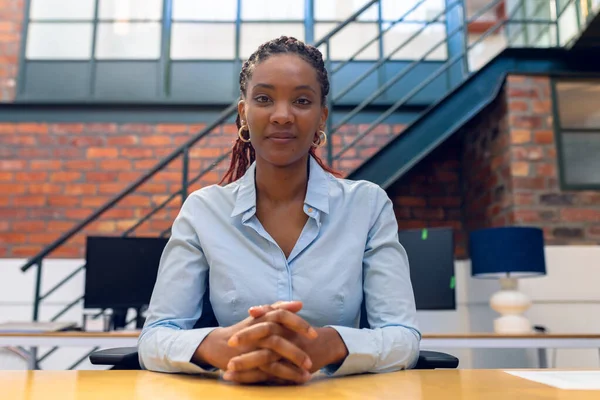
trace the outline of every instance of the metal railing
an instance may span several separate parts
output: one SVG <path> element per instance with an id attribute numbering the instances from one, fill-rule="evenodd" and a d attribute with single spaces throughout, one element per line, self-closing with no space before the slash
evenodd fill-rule
<path id="1" fill-rule="evenodd" d="M 328 105 L 331 112 L 342 98 L 412 42 L 430 26 L 460 7 L 462 8 L 463 21 L 459 26 L 447 32 L 445 38 L 434 43 L 422 55 L 382 84 L 334 125 L 331 118 L 328 119 L 328 132 L 330 136 L 327 149 L 327 161 L 331 165 L 350 149 L 354 147 L 377 127 L 441 75 L 447 72 L 457 63 L 461 61 L 467 66 L 461 82 L 476 72 L 468 68 L 468 52 L 505 27 L 511 25 L 546 24 L 548 31 L 553 25 L 557 32 L 556 44 L 560 43 L 559 34 L 559 20 L 562 16 L 562 12 L 574 3 L 579 4 L 581 0 L 569 0 L 553 20 L 515 18 L 517 14 L 525 9 L 525 0 L 516 7 L 503 19 L 498 21 L 472 43 L 466 44 L 461 52 L 448 58 L 433 72 L 394 103 L 338 152 L 334 153 L 332 136 L 336 135 L 344 125 L 363 111 L 398 82 L 424 62 L 435 50 L 448 43 L 451 38 L 461 33 L 466 35 L 469 24 L 476 21 L 482 16 L 505 1 L 503 0 L 491 1 L 474 13 L 470 18 L 466 18 L 463 0 L 457 0 L 447 6 L 424 24 L 403 42 L 377 61 L 362 74 L 337 93 L 329 96 Z M 193 178 L 189 179 L 190 149 L 210 135 L 213 130 L 237 114 L 237 101 L 226 108 L 216 119 L 158 163 L 149 171 L 130 185 L 84 220 L 68 231 L 29 260 L 20 269 L 25 272 L 36 265 L 34 297 L 33 320 L 38 322 L 40 303 L 51 295 L 85 269 L 85 264 L 79 267 L 43 294 L 41 292 L 41 284 L 44 258 L 78 234 L 157 174 L 165 169 L 172 162 L 181 157 L 181 188 L 170 195 L 122 233 L 123 237 L 131 236 L 142 225 L 179 196 L 182 202 L 186 199 L 190 186 L 196 183 L 223 161 L 229 157 L 231 151 L 226 151 Z M 381 7 L 381 0 L 371 0 L 338 25 L 330 32 L 314 44 L 318 47 L 324 45 L 326 66 L 332 77 L 355 59 L 371 45 L 379 40 L 397 24 L 402 23 L 416 10 L 426 4 L 427 0 L 416 1 L 407 11 L 363 45 L 348 58 L 334 67 L 331 55 L 331 42 L 334 37 L 373 6 Z M 74 300 L 49 320 L 56 321 L 83 299 L 82 295 Z M 57 348 L 53 348 L 36 360 L 42 361 L 55 352 Z M 71 369 L 77 367 L 91 352 L 72 365 Z M 160 233 L 161 238 L 167 236 L 170 232 L 170 227 Z M 507 38 L 507 46 L 511 46 L 515 38 Z M 102 315 L 102 310 L 95 317 Z M 449 88 L 447 94 L 453 89 Z"/>

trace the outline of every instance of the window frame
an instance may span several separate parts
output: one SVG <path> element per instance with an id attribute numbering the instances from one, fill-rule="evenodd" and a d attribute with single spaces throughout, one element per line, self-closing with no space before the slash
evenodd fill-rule
<path id="1" fill-rule="evenodd" d="M 563 140 L 563 135 L 573 132 L 582 133 L 586 132 L 598 134 L 600 137 L 600 126 L 597 128 L 566 128 L 562 126 L 560 115 L 559 95 L 557 87 L 559 83 L 568 82 L 597 82 L 600 86 L 600 76 L 591 75 L 583 77 L 564 76 L 560 77 L 551 77 L 552 114 L 553 120 L 553 127 L 555 135 L 556 154 L 560 188 L 565 191 L 596 191 L 600 190 L 600 181 L 597 183 L 571 183 L 567 181 L 566 174 L 566 161 L 563 156 L 564 143 Z"/>

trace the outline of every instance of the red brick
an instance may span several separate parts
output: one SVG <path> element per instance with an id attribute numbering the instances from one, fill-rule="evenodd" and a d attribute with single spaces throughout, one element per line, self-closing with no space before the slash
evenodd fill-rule
<path id="1" fill-rule="evenodd" d="M 527 162 L 513 162 L 511 165 L 511 172 L 513 176 L 515 176 L 524 177 L 529 175 L 529 163 Z"/>
<path id="2" fill-rule="evenodd" d="M 4 172 L 0 171 L 0 181 L 4 183 L 9 182 L 13 180 L 14 174 L 10 172 Z"/>
<path id="3" fill-rule="evenodd" d="M 34 195 L 29 195 L 25 196 L 15 196 L 13 199 L 13 205 L 20 207 L 45 206 L 47 204 L 47 200 L 46 196 Z"/>
<path id="4" fill-rule="evenodd" d="M 150 158 L 154 156 L 153 151 L 152 149 L 142 148 L 122 148 L 120 152 L 121 156 L 134 159 L 138 158 Z"/>
<path id="5" fill-rule="evenodd" d="M 15 221 L 11 223 L 11 228 L 13 232 L 31 232 L 44 231 L 47 224 L 43 221 Z"/>
<path id="6" fill-rule="evenodd" d="M 527 143 L 531 141 L 531 133 L 529 130 L 517 129 L 511 129 L 510 133 L 511 139 L 511 143 L 514 144 L 520 144 Z"/>
<path id="7" fill-rule="evenodd" d="M 125 219 L 133 218 L 135 217 L 135 213 L 133 209 L 113 209 L 115 208 L 108 210 L 101 216 L 104 218 Z"/>
<path id="8" fill-rule="evenodd" d="M 64 258 L 79 258 L 82 256 L 83 250 L 82 246 L 68 246 L 64 245 L 61 246 L 51 253 L 51 257 Z"/>
<path id="9" fill-rule="evenodd" d="M 161 193 L 163 194 L 167 193 L 167 185 L 165 184 L 150 183 L 146 183 L 138 189 L 138 192 L 141 193 L 157 194 Z"/>
<path id="10" fill-rule="evenodd" d="M 101 196 L 94 196 L 90 197 L 83 197 L 81 200 L 81 206 L 84 207 L 100 207 L 107 203 L 112 199 L 111 197 Z"/>
<path id="11" fill-rule="evenodd" d="M 529 104 L 527 101 L 521 100 L 511 99 L 509 102 L 509 110 L 512 112 L 521 112 L 528 111 L 529 109 Z"/>
<path id="12" fill-rule="evenodd" d="M 515 128 L 524 129 L 539 129 L 543 127 L 543 121 L 542 117 L 538 116 L 513 115 L 511 115 L 509 119 L 509 123 L 511 127 Z"/>
<path id="13" fill-rule="evenodd" d="M 534 205 L 535 196 L 533 194 L 529 193 L 514 193 L 513 196 L 514 202 L 516 206 Z"/>
<path id="14" fill-rule="evenodd" d="M 118 180 L 122 182 L 127 182 L 130 184 L 137 180 L 138 179 L 142 176 L 139 172 L 120 172 L 118 175 Z M 156 175 L 154 179 L 158 179 L 156 177 Z"/>
<path id="15" fill-rule="evenodd" d="M 532 103 L 533 112 L 536 114 L 548 114 L 552 112 L 552 105 L 550 100 L 533 100 Z"/>
<path id="16" fill-rule="evenodd" d="M 44 247 L 43 245 L 23 245 L 17 244 L 13 246 L 12 245 L 11 254 L 14 257 L 32 257 L 42 251 Z"/>
<path id="17" fill-rule="evenodd" d="M 150 204 L 150 200 L 147 196 L 135 195 L 129 195 L 119 202 L 120 207 L 121 206 L 147 206 Z"/>
<path id="18" fill-rule="evenodd" d="M 511 86 L 526 83 L 528 79 L 529 78 L 523 75 L 514 75 L 510 74 L 512 75 L 508 75 L 506 79 L 508 84 Z"/>
<path id="19" fill-rule="evenodd" d="M 17 154 L 19 158 L 24 159 L 46 159 L 52 157 L 51 148 L 45 148 L 37 147 L 35 148 L 25 147 L 17 150 Z"/>
<path id="20" fill-rule="evenodd" d="M 193 124 L 189 125 L 189 132 L 191 135 L 195 135 L 199 133 L 206 128 L 206 124 L 202 124 Z M 237 126 L 235 129 L 235 133 L 237 134 Z"/>
<path id="21" fill-rule="evenodd" d="M 541 163 L 537 165 L 536 166 L 536 171 L 538 176 L 549 177 L 555 177 L 557 176 L 556 165 L 552 163 Z"/>
<path id="22" fill-rule="evenodd" d="M 100 183 L 98 186 L 98 193 L 101 194 L 116 194 L 122 191 L 128 186 L 128 182 L 115 182 L 113 183 Z"/>
<path id="23" fill-rule="evenodd" d="M 444 209 L 440 208 L 412 208 L 412 212 L 415 218 L 422 220 L 428 220 L 445 219 L 445 213 Z"/>
<path id="24" fill-rule="evenodd" d="M 44 124 L 28 123 L 21 123 L 17 124 L 18 133 L 35 134 L 47 134 L 48 132 L 48 125 Z"/>
<path id="25" fill-rule="evenodd" d="M 38 140 L 35 136 L 31 136 L 22 134 L 19 134 L 14 136 L 4 135 L 0 136 L 0 143 L 11 145 L 28 146 L 34 146 Z"/>
<path id="26" fill-rule="evenodd" d="M 564 208 L 560 210 L 561 216 L 561 220 L 569 222 L 600 222 L 600 209 L 573 208 Z"/>
<path id="27" fill-rule="evenodd" d="M 65 162 L 64 169 L 71 170 L 91 170 L 96 168 L 97 166 L 97 162 L 92 160 L 70 160 Z"/>
<path id="28" fill-rule="evenodd" d="M 60 221 L 49 221 L 47 222 L 47 226 L 46 228 L 48 232 L 65 232 L 69 230 L 75 226 L 76 225 L 72 222 Z"/>
<path id="29" fill-rule="evenodd" d="M 188 132 L 188 125 L 182 124 L 159 124 L 156 128 L 157 132 L 162 133 L 172 133 L 170 134 L 184 133 Z M 236 131 L 237 133 L 237 128 Z"/>
<path id="30" fill-rule="evenodd" d="M 12 134 L 16 133 L 17 129 L 17 128 L 16 124 L 8 123 L 0 123 L 0 135 L 7 134 Z"/>
<path id="31" fill-rule="evenodd" d="M 16 180 L 20 182 L 42 182 L 47 180 L 48 178 L 48 173 L 46 172 L 19 172 L 15 174 Z"/>
<path id="32" fill-rule="evenodd" d="M 530 88 L 509 87 L 507 91 L 507 96 L 510 98 L 539 98 L 540 96 L 537 90 Z"/>
<path id="33" fill-rule="evenodd" d="M 513 189 L 517 189 L 540 190 L 546 188 L 546 183 L 545 178 L 541 177 L 518 177 L 513 179 Z"/>
<path id="34" fill-rule="evenodd" d="M 121 132 L 134 133 L 138 133 L 142 134 L 147 133 L 152 133 L 155 131 L 155 127 L 153 125 L 145 124 L 124 124 L 119 127 L 119 131 Z"/>
<path id="35" fill-rule="evenodd" d="M 56 207 L 72 207 L 76 206 L 80 204 L 80 197 L 76 196 L 50 196 L 48 199 L 48 205 Z"/>
<path id="36" fill-rule="evenodd" d="M 398 221 L 398 228 L 401 229 L 419 229 L 428 227 L 427 222 L 425 221 L 415 220 L 411 220 L 409 221 Z"/>
<path id="37" fill-rule="evenodd" d="M 89 182 L 112 182 L 116 181 L 118 177 L 118 173 L 116 172 L 110 172 L 107 171 L 103 172 L 86 172 L 86 181 Z"/>
<path id="38" fill-rule="evenodd" d="M 92 123 L 88 124 L 84 124 L 84 131 L 91 133 L 96 133 L 107 134 L 116 133 L 117 131 L 117 126 L 116 124 L 106 123 Z"/>
<path id="39" fill-rule="evenodd" d="M 538 130 L 534 132 L 534 142 L 538 144 L 550 144 L 554 143 L 554 132 L 551 130 Z"/>
<path id="40" fill-rule="evenodd" d="M 429 204 L 430 206 L 439 207 L 460 207 L 462 203 L 462 201 L 460 197 L 431 197 L 429 200 Z"/>
<path id="41" fill-rule="evenodd" d="M 42 184 L 28 185 L 28 194 L 58 194 L 63 193 L 64 189 L 62 185 L 57 184 L 45 183 L 40 183 Z"/>
<path id="42" fill-rule="evenodd" d="M 123 136 L 111 137 L 107 138 L 107 145 L 110 146 L 120 146 L 137 145 L 139 142 L 139 138 L 136 136 L 130 135 L 126 135 L 128 136 Z"/>
<path id="43" fill-rule="evenodd" d="M 109 171 L 120 170 L 131 170 L 132 166 L 131 162 L 132 161 L 119 159 L 120 160 L 102 160 L 100 163 L 100 168 L 103 170 Z"/>
<path id="44" fill-rule="evenodd" d="M 57 134 L 81 134 L 84 130 L 84 124 L 80 123 L 63 123 L 59 124 L 50 124 L 50 132 Z"/>
<path id="45" fill-rule="evenodd" d="M 34 170 L 61 170 L 62 168 L 62 162 L 58 160 L 32 160 L 30 163 L 30 168 Z"/>
<path id="46" fill-rule="evenodd" d="M 93 231 L 105 233 L 111 233 L 116 231 L 116 223 L 113 221 L 95 221 L 89 225 L 89 229 Z"/>
<path id="47" fill-rule="evenodd" d="M 0 171 L 16 171 L 23 170 L 26 168 L 26 164 L 27 164 L 25 160 L 0 160 Z"/>
<path id="48" fill-rule="evenodd" d="M 544 152 L 541 146 L 537 146 L 533 147 L 517 146 L 512 146 L 511 151 L 511 155 L 514 160 L 519 161 L 523 160 L 536 161 L 541 160 L 544 156 Z"/>
<path id="49" fill-rule="evenodd" d="M 514 218 L 516 223 L 527 223 L 538 222 L 540 219 L 538 212 L 534 210 L 515 210 L 514 213 Z"/>
<path id="50" fill-rule="evenodd" d="M 79 209 L 67 209 L 65 212 L 65 217 L 68 219 L 82 220 L 90 216 L 96 210 L 89 208 L 81 208 Z"/>
<path id="51" fill-rule="evenodd" d="M 134 164 L 136 170 L 149 170 L 151 169 L 157 165 L 157 161 L 152 159 L 148 160 L 143 160 L 135 161 Z M 181 169 L 181 165 L 175 167 L 178 169 Z M 170 168 L 173 163 L 172 162 L 169 166 Z"/>
<path id="52" fill-rule="evenodd" d="M 0 183 L 0 193 L 5 194 L 24 194 L 26 191 L 28 185 L 20 183 Z"/>
<path id="53" fill-rule="evenodd" d="M 427 204 L 426 199 L 423 197 L 405 196 L 396 196 L 394 199 L 394 204 L 398 206 L 416 206 L 425 207 Z"/>
<path id="54" fill-rule="evenodd" d="M 74 182 L 80 179 L 81 178 L 81 174 L 80 172 L 70 171 L 61 171 L 57 172 L 53 172 L 50 177 L 51 182 Z"/>
<path id="55" fill-rule="evenodd" d="M 118 155 L 118 149 L 116 148 L 99 148 L 93 147 L 95 148 L 89 148 L 86 153 L 87 153 L 87 158 L 116 158 Z"/>

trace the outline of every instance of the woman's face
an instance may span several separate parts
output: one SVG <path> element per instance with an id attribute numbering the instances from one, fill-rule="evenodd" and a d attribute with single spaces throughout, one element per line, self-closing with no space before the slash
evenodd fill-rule
<path id="1" fill-rule="evenodd" d="M 312 145 L 319 137 L 318 131 L 323 129 L 329 111 L 321 102 L 321 91 L 316 72 L 312 66 L 296 54 L 276 54 L 255 66 L 251 79 L 248 83 L 245 97 L 238 105 L 238 110 L 242 120 L 249 128 L 251 142 L 255 150 L 256 157 L 276 166 L 283 167 L 305 160 Z"/>

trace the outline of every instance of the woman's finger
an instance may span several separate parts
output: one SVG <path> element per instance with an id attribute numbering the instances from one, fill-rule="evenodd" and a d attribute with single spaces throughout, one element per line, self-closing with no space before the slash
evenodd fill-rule
<path id="1" fill-rule="evenodd" d="M 279 360 L 282 356 L 269 349 L 260 349 L 231 358 L 227 366 L 227 371 L 246 371 L 255 369 L 262 365 L 271 363 Z"/>
<path id="2" fill-rule="evenodd" d="M 277 323 L 288 329 L 308 338 L 313 339 L 317 337 L 318 335 L 314 328 L 305 320 L 298 315 L 287 310 L 279 308 L 269 312 L 259 319 Z"/>
<path id="3" fill-rule="evenodd" d="M 247 371 L 226 371 L 222 378 L 225 380 L 240 383 L 254 383 L 267 382 L 273 378 L 266 372 L 259 369 L 254 369 Z"/>
<path id="4" fill-rule="evenodd" d="M 264 372 L 274 377 L 287 382 L 294 382 L 300 384 L 307 382 L 311 378 L 311 374 L 307 371 L 282 361 L 278 361 L 260 366 L 259 369 Z"/>
<path id="5" fill-rule="evenodd" d="M 263 305 L 251 307 L 248 311 L 249 315 L 255 318 L 260 318 L 268 312 L 272 311 L 276 309 L 284 309 L 294 313 L 298 312 L 302 309 L 303 305 L 302 301 L 280 301 L 270 305 Z"/>
<path id="6" fill-rule="evenodd" d="M 272 335 L 259 342 L 258 346 L 262 348 L 271 350 L 300 368 L 308 370 L 312 367 L 312 361 L 307 353 L 291 342 L 278 335 Z"/>

